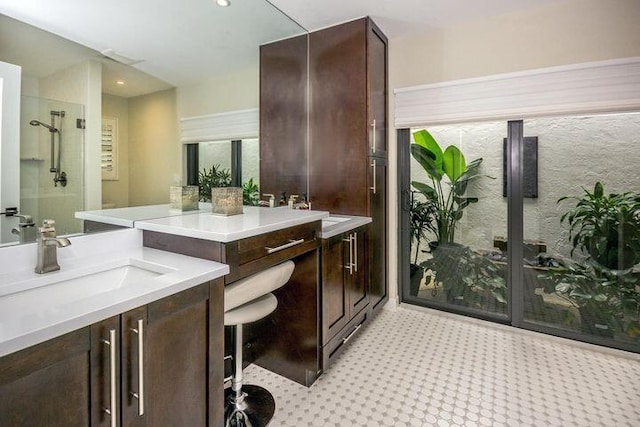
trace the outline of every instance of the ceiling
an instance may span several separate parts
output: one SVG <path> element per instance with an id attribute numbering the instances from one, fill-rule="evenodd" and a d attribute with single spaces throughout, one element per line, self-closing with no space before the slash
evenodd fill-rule
<path id="1" fill-rule="evenodd" d="M 310 31 L 364 16 L 371 16 L 390 39 L 411 33 L 539 6 L 560 0 L 330 0 L 233 0 L 230 7 L 221 8 L 212 0 L 191 0 L 184 2 L 173 0 L 55 0 L 0 0 L 0 60 L 7 60 L 8 46 L 27 57 L 22 59 L 39 72 L 48 72 L 75 54 L 97 58 L 105 62 L 104 73 L 111 83 L 129 70 L 131 79 L 143 80 L 148 77 L 105 57 L 101 53 L 111 49 L 125 62 L 132 61 L 136 69 L 157 77 L 152 85 L 161 88 L 191 84 L 211 76 L 257 65 L 258 57 L 257 45 L 302 33 L 305 29 Z M 19 32 L 19 25 L 5 16 L 22 21 L 74 42 L 75 46 L 63 48 L 52 34 L 47 42 Z M 125 88 L 114 87 L 107 93 L 126 92 Z M 278 8 L 304 28 L 281 15 Z M 55 58 L 43 62 L 40 58 L 51 58 L 51 52 L 56 52 Z"/>
<path id="2" fill-rule="evenodd" d="M 371 16 L 389 39 L 416 32 L 459 24 L 473 20 L 541 6 L 563 0 L 321 0 L 268 0 L 273 4 L 307 29 L 311 31 L 364 16 Z"/>

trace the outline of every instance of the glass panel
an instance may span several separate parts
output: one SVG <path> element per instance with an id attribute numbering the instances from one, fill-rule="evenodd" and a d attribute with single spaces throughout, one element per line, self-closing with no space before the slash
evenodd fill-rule
<path id="1" fill-rule="evenodd" d="M 232 156 L 231 158 L 232 145 L 231 141 L 220 141 L 200 142 L 198 145 L 198 177 L 200 200 L 206 202 L 211 202 L 211 188 L 216 187 L 226 187 L 231 185 L 231 170 Z"/>
<path id="2" fill-rule="evenodd" d="M 613 339 L 633 348 L 640 349 L 640 174 L 640 113 L 580 117 L 565 117 L 528 120 L 524 123 L 525 136 L 538 137 L 538 197 L 524 199 L 524 226 L 525 248 L 524 271 L 525 320 L 604 339 Z M 533 158 L 525 156 L 525 173 L 528 164 Z"/>
<path id="3" fill-rule="evenodd" d="M 492 122 L 428 127 L 428 133 L 412 131 L 412 142 L 418 141 L 427 146 L 426 150 L 412 145 L 411 172 L 412 189 L 411 212 L 411 276 L 409 294 L 415 302 L 425 302 L 429 305 L 455 307 L 462 311 L 482 313 L 507 318 L 507 267 L 506 256 L 507 220 L 507 203 L 503 196 L 501 179 L 503 167 L 502 143 L 506 133 L 506 122 Z"/>
<path id="4" fill-rule="evenodd" d="M 258 138 L 250 139 L 242 140 L 241 147 L 242 180 L 244 195 L 244 205 L 257 205 L 260 198 L 260 181 L 259 183 L 260 175 L 259 169 L 260 159 L 260 152 Z"/>
<path id="5" fill-rule="evenodd" d="M 74 212 L 83 210 L 84 192 L 84 131 L 77 128 L 77 119 L 84 119 L 84 109 L 82 105 L 34 97 L 22 96 L 21 112 L 20 177 L 20 213 L 31 217 L 36 226 L 40 225 L 43 219 L 54 219 L 56 223 L 55 227 L 58 235 L 66 235 L 82 232 L 82 222 L 74 218 Z M 26 226 L 23 218 L 15 229 L 15 233 L 24 242 L 35 241 L 35 228 Z"/>

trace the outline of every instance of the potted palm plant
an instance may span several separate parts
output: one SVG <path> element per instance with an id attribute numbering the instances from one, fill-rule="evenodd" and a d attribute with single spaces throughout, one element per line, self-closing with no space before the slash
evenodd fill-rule
<path id="1" fill-rule="evenodd" d="M 457 223 L 462 219 L 464 210 L 471 204 L 479 202 L 477 197 L 467 197 L 466 192 L 469 182 L 482 177 L 493 178 L 478 172 L 483 158 L 476 159 L 468 163 L 460 149 L 452 145 L 443 150 L 431 134 L 426 129 L 413 133 L 415 143 L 410 146 L 412 156 L 423 168 L 430 182 L 412 181 L 412 185 L 433 207 L 434 226 L 432 230 L 436 239 L 430 243 L 432 258 L 420 264 L 425 269 L 431 269 L 436 272 L 437 283 L 442 283 L 450 303 L 472 303 L 469 298 L 485 294 L 500 304 L 506 303 L 506 285 L 497 268 L 486 258 L 455 242 L 455 232 Z"/>

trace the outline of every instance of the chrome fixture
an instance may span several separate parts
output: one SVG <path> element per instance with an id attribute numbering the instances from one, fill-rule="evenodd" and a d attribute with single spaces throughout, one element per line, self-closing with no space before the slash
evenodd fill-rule
<path id="1" fill-rule="evenodd" d="M 15 217 L 20 218 L 17 226 L 11 229 L 11 233 L 15 235 L 19 236 L 20 243 L 26 243 L 35 241 L 35 223 L 30 215 L 14 214 Z"/>
<path id="2" fill-rule="evenodd" d="M 63 188 L 67 183 L 67 176 L 65 172 L 61 172 L 60 162 L 61 160 L 61 148 L 62 120 L 65 116 L 65 111 L 60 111 L 50 110 L 51 118 L 51 124 L 49 125 L 38 120 L 32 120 L 28 123 L 33 126 L 42 126 L 50 131 L 50 147 L 51 155 L 50 172 L 55 174 L 53 180 L 56 188 L 59 182 Z M 58 134 L 58 149 L 57 162 L 56 164 L 55 147 L 55 134 Z M 55 117 L 60 117 L 60 128 L 55 128 Z"/>
<path id="3" fill-rule="evenodd" d="M 45 219 L 43 222 L 43 226 L 38 228 L 37 239 L 37 263 L 34 271 L 39 274 L 60 270 L 57 260 L 57 248 L 71 245 L 71 242 L 66 238 L 59 238 L 55 236 L 54 220 L 49 220 Z"/>

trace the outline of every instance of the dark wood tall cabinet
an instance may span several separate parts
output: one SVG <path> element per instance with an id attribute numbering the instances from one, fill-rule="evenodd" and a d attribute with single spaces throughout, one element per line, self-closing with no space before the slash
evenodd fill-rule
<path id="1" fill-rule="evenodd" d="M 306 161 L 307 187 L 312 209 L 325 210 L 335 214 L 366 216 L 372 217 L 368 258 L 371 265 L 368 288 L 370 307 L 375 309 L 388 299 L 386 277 L 387 231 L 387 98 L 387 39 L 377 26 L 367 17 L 314 32 L 307 35 L 272 43 L 261 47 L 260 130 L 262 192 L 275 193 L 296 191 L 302 184 L 293 187 L 291 175 L 301 176 L 303 169 L 301 163 Z M 301 77 L 298 72 L 306 69 L 309 86 L 301 87 Z"/>
<path id="2" fill-rule="evenodd" d="M 386 232 L 387 132 L 387 38 L 369 18 L 364 18 L 311 33 L 309 38 L 309 192 L 313 209 L 326 210 L 336 214 L 367 216 L 372 217 L 369 250 L 370 271 L 369 286 L 369 301 L 372 308 L 378 307 L 379 303 L 387 300 L 386 269 Z"/>

